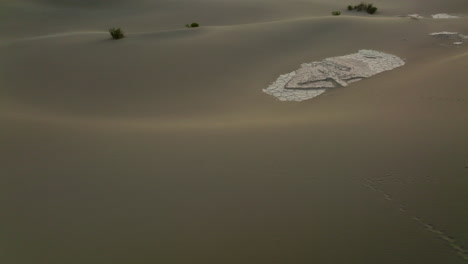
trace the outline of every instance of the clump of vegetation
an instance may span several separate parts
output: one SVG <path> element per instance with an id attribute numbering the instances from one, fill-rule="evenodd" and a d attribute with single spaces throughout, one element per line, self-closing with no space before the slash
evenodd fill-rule
<path id="1" fill-rule="evenodd" d="M 370 4 L 363 2 L 360 3 L 360 4 L 352 6 L 350 5 L 348 6 L 348 10 L 365 11 L 370 14 L 375 14 L 378 8 L 372 5 L 374 4 L 370 3 Z"/>
<path id="2" fill-rule="evenodd" d="M 337 16 L 338 16 L 342 13 L 339 11 L 334 11 L 333 10 L 332 15 Z"/>
<path id="3" fill-rule="evenodd" d="M 110 30 L 109 28 L 109 33 L 110 33 L 113 39 L 120 39 L 124 38 L 124 34 L 122 30 L 119 28 L 111 28 Z"/>
<path id="4" fill-rule="evenodd" d="M 369 7 L 367 10 L 368 13 L 370 14 L 374 14 L 377 10 L 379 8 L 375 7 L 371 6 L 373 7 Z"/>
<path id="5" fill-rule="evenodd" d="M 194 23 L 184 25 L 188 28 L 192 28 L 199 27 L 199 24 L 194 22 Z"/>

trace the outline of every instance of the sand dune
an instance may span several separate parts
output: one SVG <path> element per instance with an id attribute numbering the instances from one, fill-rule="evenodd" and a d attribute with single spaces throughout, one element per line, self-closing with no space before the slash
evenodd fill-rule
<path id="1" fill-rule="evenodd" d="M 344 11 L 346 1 L 203 0 L 189 1 L 109 1 L 7 0 L 0 2 L 0 158 L 0 190 L 2 263 L 77 263 L 322 263 L 437 264 L 466 263 L 468 254 L 467 204 L 468 168 L 468 91 L 467 87 L 468 45 L 450 45 L 428 34 L 435 32 L 458 32 L 468 36 L 468 7 L 465 0 L 374 1 L 380 12 L 374 16 Z M 406 65 L 301 102 L 281 102 L 261 91 L 280 75 L 297 69 L 300 64 L 355 52 L 361 49 L 377 50 L 403 58 Z M 108 37 L 107 28 L 121 26 L 128 37 L 116 42 Z M 456 19 L 431 19 L 430 14 L 445 13 L 460 16 Z M 185 23 L 200 22 L 201 28 L 185 29 Z M 400 16 L 416 13 L 426 17 L 416 20 Z M 341 17 L 330 16 L 332 10 L 343 10 Z"/>

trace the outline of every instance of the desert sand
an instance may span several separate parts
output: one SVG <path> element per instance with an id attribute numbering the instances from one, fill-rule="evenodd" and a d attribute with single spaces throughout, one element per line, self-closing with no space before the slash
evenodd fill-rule
<path id="1" fill-rule="evenodd" d="M 209 0 L 81 0 L 4 0 L 0 2 L 0 227 L 0 262 L 10 264 L 201 263 L 246 264 L 279 263 L 460 264 L 468 262 L 468 43 L 453 46 L 453 41 L 432 37 L 431 32 L 456 32 L 468 36 L 468 5 L 465 0 L 381 0 L 373 2 L 379 9 L 376 15 L 345 11 L 349 1 Z M 332 89 L 312 99 L 299 102 L 282 102 L 262 91 L 282 74 L 296 70 L 300 64 L 353 53 L 363 49 L 375 50 L 403 58 L 405 65 L 346 86 Z M 111 40 L 107 28 L 122 27 L 127 37 L 121 40 Z M 458 19 L 432 19 L 433 14 L 450 14 Z M 197 21 L 202 27 L 186 29 L 185 24 Z M 416 13 L 423 18 L 401 17 Z M 339 9 L 342 16 L 329 15 Z"/>

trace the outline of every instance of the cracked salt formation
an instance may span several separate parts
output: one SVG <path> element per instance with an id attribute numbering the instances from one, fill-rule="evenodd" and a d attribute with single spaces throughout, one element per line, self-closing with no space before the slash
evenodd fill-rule
<path id="1" fill-rule="evenodd" d="M 274 96 L 283 101 L 301 101 L 313 98 L 321 94 L 330 88 L 341 87 L 345 87 L 354 82 L 373 76 L 373 75 L 399 67 L 405 64 L 403 60 L 398 57 L 393 55 L 371 50 L 360 50 L 359 52 L 343 56 L 328 58 L 322 61 L 301 64 L 301 68 L 293 72 L 282 75 L 267 88 L 262 90 L 266 93 Z"/>
<path id="2" fill-rule="evenodd" d="M 317 96 L 325 92 L 325 89 L 303 89 L 299 90 L 293 89 L 286 89 L 284 88 L 287 82 L 293 78 L 297 73 L 294 71 L 289 73 L 278 76 L 280 77 L 276 81 L 267 88 L 262 90 L 266 93 L 272 95 L 276 97 L 282 101 L 301 101 L 309 99 Z"/>
<path id="3" fill-rule="evenodd" d="M 438 14 L 430 15 L 433 17 L 431 18 L 438 19 L 451 19 L 460 18 L 457 16 L 452 15 L 445 13 L 442 13 Z"/>

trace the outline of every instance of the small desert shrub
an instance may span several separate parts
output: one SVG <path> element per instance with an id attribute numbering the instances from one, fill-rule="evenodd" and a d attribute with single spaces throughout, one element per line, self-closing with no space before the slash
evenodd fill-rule
<path id="1" fill-rule="evenodd" d="M 188 28 L 200 27 L 199 26 L 199 24 L 197 23 L 193 23 L 189 24 L 184 25 Z"/>
<path id="2" fill-rule="evenodd" d="M 110 30 L 109 28 L 109 33 L 110 33 L 113 39 L 120 39 L 124 38 L 124 34 L 122 30 L 119 28 L 111 28 Z"/>
<path id="3" fill-rule="evenodd" d="M 342 13 L 339 11 L 334 11 L 333 10 L 332 15 L 337 16 L 338 16 Z"/>
<path id="4" fill-rule="evenodd" d="M 362 2 L 358 5 L 354 5 L 354 6 L 349 5 L 348 8 L 348 10 L 365 11 L 370 14 L 374 14 L 377 10 L 377 7 L 374 7 L 372 3 L 368 4 L 364 2 Z"/>
<path id="5" fill-rule="evenodd" d="M 375 7 L 371 7 L 367 9 L 367 12 L 370 14 L 374 14 L 377 10 L 379 8 Z"/>
<path id="6" fill-rule="evenodd" d="M 367 8 L 367 4 L 366 4 L 362 2 L 360 4 L 356 6 L 356 10 L 358 11 L 362 11 L 363 9 Z"/>

